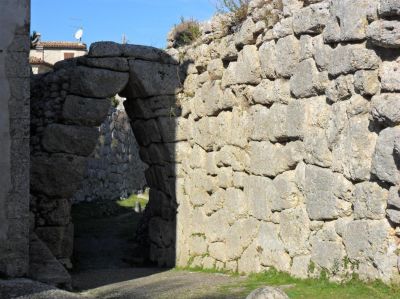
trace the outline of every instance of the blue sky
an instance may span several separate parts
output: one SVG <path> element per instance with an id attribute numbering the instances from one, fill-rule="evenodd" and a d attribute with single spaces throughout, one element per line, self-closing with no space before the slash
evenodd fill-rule
<path id="1" fill-rule="evenodd" d="M 200 21 L 209 19 L 215 13 L 215 0 L 32 0 L 31 29 L 41 33 L 43 41 L 56 40 L 74 41 L 74 33 L 81 25 L 84 30 L 83 42 L 89 44 L 95 41 L 108 40 L 120 42 L 124 33 L 130 43 L 148 45 L 163 48 L 166 44 L 166 37 L 168 32 L 173 25 L 179 23 L 181 16 L 188 18 L 192 17 Z"/>

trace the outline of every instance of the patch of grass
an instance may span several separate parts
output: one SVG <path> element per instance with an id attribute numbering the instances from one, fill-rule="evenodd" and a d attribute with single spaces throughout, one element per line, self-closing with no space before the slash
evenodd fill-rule
<path id="1" fill-rule="evenodd" d="M 194 42 L 200 37 L 202 33 L 201 31 L 199 22 L 193 19 L 190 19 L 186 20 L 182 16 L 180 24 L 176 25 L 175 26 L 173 30 L 174 47 L 179 47 L 192 44 Z"/>
<path id="2" fill-rule="evenodd" d="M 126 199 L 122 199 L 117 201 L 117 204 L 122 207 L 126 208 L 130 208 L 134 209 L 136 205 L 137 201 L 143 210 L 146 206 L 148 202 L 148 195 L 144 194 L 141 196 L 135 195 L 137 194 L 132 194 L 131 196 Z"/>
<path id="3" fill-rule="evenodd" d="M 379 281 L 368 283 L 363 282 L 356 278 L 354 278 L 347 282 L 341 284 L 330 282 L 326 277 L 318 279 L 299 279 L 291 277 L 289 274 L 276 271 L 275 269 L 264 273 L 251 275 L 244 281 L 234 287 L 242 289 L 241 293 L 245 295 L 258 288 L 264 286 L 289 286 L 284 290 L 290 298 L 319 299 L 368 299 L 391 299 L 400 298 L 400 286 L 388 286 Z M 229 294 L 232 290 L 232 286 L 225 286 L 221 289 L 225 294 Z"/>

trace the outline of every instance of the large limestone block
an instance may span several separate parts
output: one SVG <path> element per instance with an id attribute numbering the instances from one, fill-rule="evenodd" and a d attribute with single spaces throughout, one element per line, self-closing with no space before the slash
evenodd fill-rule
<path id="1" fill-rule="evenodd" d="M 272 79 L 276 78 L 276 62 L 277 64 L 276 55 L 276 50 L 275 41 L 270 41 L 265 42 L 260 46 L 259 51 L 259 56 L 261 65 L 262 75 L 265 78 Z"/>
<path id="2" fill-rule="evenodd" d="M 374 152 L 377 139 L 377 134 L 369 130 L 370 122 L 367 114 L 365 114 L 350 118 L 342 128 L 341 132 L 336 136 L 332 144 L 333 162 L 332 168 L 336 171 L 343 173 L 346 178 L 356 181 L 368 180 L 370 177 L 372 158 Z"/>
<path id="3" fill-rule="evenodd" d="M 250 162 L 249 171 L 256 175 L 262 175 L 270 177 L 274 177 L 281 173 L 291 169 L 294 169 L 298 162 L 302 160 L 304 155 L 304 147 L 302 142 L 298 141 L 288 143 L 284 146 L 280 144 L 273 144 L 267 141 L 265 142 L 250 142 L 249 147 Z"/>
<path id="4" fill-rule="evenodd" d="M 379 10 L 379 14 L 382 16 L 396 16 L 400 15 L 400 3 L 397 1 L 399 0 L 380 0 Z"/>
<path id="5" fill-rule="evenodd" d="M 272 211 L 280 211 L 291 208 L 295 207 L 304 202 L 304 199 L 302 194 L 298 187 L 297 182 L 295 171 L 287 171 L 282 174 L 278 175 L 273 181 L 273 185 L 275 189 L 277 197 L 275 196 L 272 201 Z"/>
<path id="6" fill-rule="evenodd" d="M 77 60 L 78 64 L 84 65 L 90 67 L 110 70 L 115 71 L 124 72 L 128 72 L 129 70 L 128 60 L 124 58 L 120 57 L 116 57 L 94 58 L 89 58 L 85 56 L 81 56 L 83 57 L 78 57 Z"/>
<path id="7" fill-rule="evenodd" d="M 266 105 L 271 105 L 276 102 L 278 103 L 287 104 L 291 101 L 290 87 L 289 80 L 281 79 L 271 80 L 265 79 L 253 89 L 251 95 L 254 102 L 259 104 Z"/>
<path id="8" fill-rule="evenodd" d="M 247 198 L 249 209 L 249 214 L 257 219 L 262 220 L 269 220 L 272 214 L 272 203 L 277 197 L 276 190 L 273 184 L 271 179 L 265 177 L 257 176 L 247 176 L 243 178 L 243 188 L 245 195 L 246 200 Z"/>
<path id="9" fill-rule="evenodd" d="M 243 49 L 239 54 L 237 62 L 231 62 L 228 67 L 225 71 L 222 80 L 222 86 L 224 87 L 236 84 L 258 84 L 261 80 L 261 69 L 260 62 L 258 54 L 257 47 L 253 45 L 246 45 Z"/>
<path id="10" fill-rule="evenodd" d="M 67 226 L 57 227 L 58 226 L 46 227 L 36 227 L 35 232 L 40 239 L 44 242 L 56 258 L 71 258 L 73 251 L 73 247 L 74 227 L 72 223 Z"/>
<path id="11" fill-rule="evenodd" d="M 141 45 L 127 44 L 123 44 L 125 45 L 121 45 L 122 52 L 122 56 L 126 57 L 133 58 L 140 60 L 170 64 L 178 64 L 178 61 L 166 52 L 160 49 L 154 47 Z"/>
<path id="12" fill-rule="evenodd" d="M 392 126 L 400 124 L 400 94 L 396 94 L 386 93 L 388 94 L 383 94 L 372 97 L 372 105 L 371 114 L 374 120 L 387 126 Z"/>
<path id="13" fill-rule="evenodd" d="M 311 59 L 304 60 L 297 65 L 294 71 L 294 73 L 290 80 L 291 91 L 293 95 L 297 98 L 303 98 L 315 96 L 324 91 L 326 86 L 328 82 L 328 76 L 326 72 L 320 73 L 317 68 L 313 59 L 309 58 Z"/>
<path id="14" fill-rule="evenodd" d="M 262 222 L 259 229 L 257 241 L 259 248 L 261 248 L 260 257 L 260 261 L 263 266 L 267 266 L 272 267 L 280 271 L 288 271 L 289 269 L 291 260 L 289 254 L 286 252 L 285 247 L 280 237 L 279 232 L 279 225 L 268 222 Z"/>
<path id="15" fill-rule="evenodd" d="M 82 96 L 86 97 L 103 98 L 111 97 L 122 91 L 128 82 L 129 75 L 128 73 L 112 71 L 103 69 L 91 68 L 84 66 L 78 66 L 72 70 L 73 72 L 71 76 L 70 91 L 73 94 Z"/>
<path id="16" fill-rule="evenodd" d="M 370 70 L 377 69 L 380 63 L 380 59 L 374 51 L 366 48 L 362 45 L 346 45 L 344 46 L 340 45 L 333 49 L 331 54 L 331 58 L 328 65 L 328 71 L 330 75 L 336 76 L 342 74 L 354 73 L 358 70 Z"/>
<path id="17" fill-rule="evenodd" d="M 236 33 L 235 38 L 235 43 L 236 47 L 241 48 L 245 45 L 255 44 L 255 40 L 256 26 L 252 19 L 253 18 L 248 18 L 240 25 L 240 30 Z"/>
<path id="18" fill-rule="evenodd" d="M 227 249 L 227 255 L 229 260 L 240 258 L 243 252 L 250 244 L 256 235 L 258 231 L 259 227 L 259 223 L 256 219 L 252 218 L 245 219 L 240 219 L 236 221 L 233 225 L 229 227 L 226 241 Z"/>
<path id="19" fill-rule="evenodd" d="M 121 56 L 122 54 L 122 45 L 114 42 L 108 41 L 109 42 L 105 41 L 106 42 L 98 42 L 92 43 L 90 47 L 88 56 L 93 57 L 114 57 Z"/>
<path id="20" fill-rule="evenodd" d="M 377 0 L 337 0 L 332 2 L 330 9 L 330 18 L 326 26 L 324 33 L 324 38 L 326 42 L 331 43 L 354 41 L 359 41 L 365 39 L 366 35 L 366 28 L 368 24 L 368 19 L 375 15 L 376 15 L 377 5 Z"/>
<path id="21" fill-rule="evenodd" d="M 397 186 L 392 186 L 389 191 L 388 200 L 387 204 L 390 206 L 392 206 L 398 209 L 400 209 L 400 188 Z"/>
<path id="22" fill-rule="evenodd" d="M 375 45 L 387 48 L 400 48 L 400 21 L 377 20 L 379 21 L 375 21 L 368 26 L 367 34 L 369 39 Z"/>
<path id="23" fill-rule="evenodd" d="M 282 77 L 287 78 L 291 77 L 300 58 L 300 47 L 299 42 L 295 36 L 291 35 L 278 40 L 276 44 L 276 74 Z"/>
<path id="24" fill-rule="evenodd" d="M 400 127 L 395 127 L 393 128 L 387 128 L 381 131 L 378 138 L 372 162 L 372 168 L 371 172 L 379 179 L 385 182 L 395 184 L 399 184 L 400 182 L 399 161 L 397 157 L 394 156 L 394 147 L 396 139 L 400 138 Z"/>
<path id="25" fill-rule="evenodd" d="M 72 126 L 66 125 L 56 124 L 52 124 L 47 127 L 44 132 L 44 135 L 42 140 L 42 144 L 45 150 L 52 153 L 63 153 L 74 154 L 84 156 L 89 156 L 93 151 L 96 145 L 99 136 L 99 132 L 97 128 L 93 127 Z"/>
<path id="26" fill-rule="evenodd" d="M 336 233 L 333 223 L 327 223 L 318 231 L 310 237 L 311 253 L 311 261 L 320 267 L 336 274 L 335 272 L 343 271 L 343 261 L 345 256 L 345 252 L 344 247 L 341 240 Z"/>
<path id="27" fill-rule="evenodd" d="M 108 99 L 101 99 L 85 98 L 71 95 L 66 97 L 63 107 L 62 116 L 65 122 L 68 123 L 80 125 L 99 126 L 105 119 L 111 106 L 111 101 Z"/>
<path id="28" fill-rule="evenodd" d="M 305 208 L 304 205 L 302 205 L 295 208 L 285 210 L 281 212 L 279 216 L 280 220 L 280 236 L 284 245 L 290 256 L 294 256 L 308 253 L 308 240 L 310 232 L 310 221 Z"/>
<path id="29" fill-rule="evenodd" d="M 383 62 L 379 71 L 379 75 L 381 79 L 381 84 L 383 93 L 384 92 L 400 92 L 400 58 L 399 58 L 395 61 L 385 61 Z"/>
<path id="30" fill-rule="evenodd" d="M 244 150 L 235 146 L 229 145 L 225 145 L 221 150 L 215 154 L 215 164 L 219 167 L 226 166 L 230 166 L 235 171 L 244 171 L 248 165 L 249 163 L 249 158 L 248 153 Z"/>
<path id="31" fill-rule="evenodd" d="M 57 154 L 50 157 L 44 156 L 34 156 L 31 160 L 31 189 L 36 192 L 44 194 L 53 197 L 70 198 L 77 190 L 84 177 L 86 166 L 86 159 L 82 157 L 67 155 Z"/>
<path id="32" fill-rule="evenodd" d="M 377 220 L 385 218 L 385 214 L 388 196 L 388 191 L 380 187 L 377 183 L 373 182 L 364 182 L 356 185 L 354 192 L 354 198 L 352 199 L 354 207 L 354 219 L 372 219 Z"/>
<path id="33" fill-rule="evenodd" d="M 152 119 L 146 121 L 144 120 L 138 120 L 134 122 L 132 128 L 136 138 L 139 144 L 145 146 L 149 145 L 150 143 L 154 143 L 161 142 L 162 139 L 160 133 L 156 120 Z"/>
<path id="34" fill-rule="evenodd" d="M 326 92 L 327 99 L 331 102 L 335 102 L 342 101 L 349 99 L 354 93 L 355 95 L 354 86 L 354 79 L 353 75 L 346 75 L 344 76 L 342 75 L 333 80 L 330 81 L 327 87 Z"/>
<path id="35" fill-rule="evenodd" d="M 234 100 L 230 100 L 230 97 L 225 97 L 225 93 L 227 96 L 227 90 L 224 94 L 221 88 L 221 80 L 215 81 L 208 81 L 202 85 L 202 87 L 196 92 L 195 101 L 195 109 L 196 115 L 200 117 L 217 115 L 222 109 L 233 104 Z"/>
<path id="36" fill-rule="evenodd" d="M 294 13 L 293 20 L 293 29 L 296 34 L 317 34 L 322 33 L 329 18 L 329 3 L 325 2 L 320 3 L 312 4 Z"/>
<path id="37" fill-rule="evenodd" d="M 378 70 L 372 71 L 368 71 L 360 70 L 362 71 L 357 71 L 354 76 L 354 82 L 355 90 L 364 96 L 372 96 L 376 94 L 380 91 L 380 84 L 378 76 Z"/>
<path id="38" fill-rule="evenodd" d="M 366 220 L 355 220 L 357 221 L 352 221 L 346 225 L 343 235 L 343 242 L 346 248 L 347 254 L 351 261 L 362 261 L 368 258 L 372 258 L 376 257 L 379 250 L 387 251 L 386 246 L 389 235 L 390 227 L 386 220 L 378 220 L 374 221 Z"/>
<path id="39" fill-rule="evenodd" d="M 305 162 L 309 164 L 317 165 L 323 167 L 330 167 L 332 164 L 332 153 L 329 147 L 328 141 L 325 130 L 318 128 L 308 128 L 305 133 L 304 137 L 305 155 Z"/>
<path id="40" fill-rule="evenodd" d="M 263 287 L 255 290 L 249 294 L 246 298 L 247 299 L 262 299 L 260 298 L 267 299 L 273 299 L 271 298 L 278 299 L 287 299 L 289 298 L 284 291 L 277 287 Z"/>
<path id="41" fill-rule="evenodd" d="M 180 117 L 177 118 L 173 117 L 159 117 L 158 120 L 158 126 L 163 142 L 173 142 L 186 141 L 188 135 L 186 130 L 187 128 L 187 119 Z"/>
<path id="42" fill-rule="evenodd" d="M 140 60 L 130 60 L 129 63 L 130 70 L 129 75 L 129 81 L 126 88 L 123 92 L 123 96 L 130 98 L 146 98 L 151 96 L 168 95 L 175 95 L 183 88 L 182 83 L 184 78 L 180 78 L 179 69 L 177 65 L 167 64 L 162 64 L 157 62 L 153 62 Z"/>
<path id="43" fill-rule="evenodd" d="M 304 176 L 305 184 L 305 201 L 309 218 L 313 220 L 321 220 L 336 219 L 340 217 L 351 215 L 351 203 L 349 202 L 352 190 L 352 184 L 341 175 L 333 172 L 331 170 L 309 165 L 306 165 Z"/>

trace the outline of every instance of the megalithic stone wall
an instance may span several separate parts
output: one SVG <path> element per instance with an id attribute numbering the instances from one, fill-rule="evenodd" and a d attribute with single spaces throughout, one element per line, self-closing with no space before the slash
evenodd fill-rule
<path id="1" fill-rule="evenodd" d="M 35 241 L 42 241 L 60 263 L 68 265 L 73 249 L 73 224 L 71 220 L 71 202 L 85 186 L 88 167 L 92 161 L 99 139 L 99 133 L 110 111 L 111 97 L 119 93 L 128 99 L 124 103 L 131 122 L 133 131 L 140 147 L 139 154 L 148 167 L 145 172 L 147 183 L 151 189 L 149 203 L 145 213 L 145 221 L 141 224 L 138 239 L 146 256 L 161 266 L 175 264 L 175 216 L 176 212 L 175 187 L 175 123 L 180 110 L 175 109 L 178 94 L 182 88 L 180 78 L 185 78 L 177 62 L 161 50 L 150 47 L 130 45 L 121 45 L 110 42 L 93 43 L 87 56 L 64 61 L 56 64 L 53 72 L 32 77 L 31 88 L 31 201 L 30 206 L 34 225 Z M 35 273 L 31 273 L 34 278 L 50 283 L 68 285 L 69 279 L 61 270 L 57 275 L 39 276 Z M 114 171 L 128 177 L 120 179 L 130 179 L 130 160 Z M 120 152 L 110 152 L 110 159 L 120 159 L 124 151 Z M 40 266 L 40 258 L 35 256 L 35 269 Z M 145 103 L 145 109 L 140 110 L 141 103 Z M 109 184 L 119 184 L 111 179 Z M 108 173 L 114 169 L 106 169 Z M 132 230 L 132 237 L 136 234 Z"/>
<path id="2" fill-rule="evenodd" d="M 181 107 L 190 147 L 178 167 L 177 194 L 178 207 L 177 222 L 177 264 L 246 272 L 258 272 L 273 267 L 299 277 L 314 277 L 324 272 L 338 280 L 357 274 L 364 279 L 381 279 L 387 282 L 399 280 L 400 227 L 400 156 L 400 2 L 396 0 L 332 0 L 302 1 L 292 0 L 274 1 L 259 0 L 250 2 L 248 18 L 238 26 L 230 26 L 230 16 L 218 16 L 203 26 L 204 35 L 193 45 L 168 51 L 183 61 L 190 60 Z"/>
<path id="3" fill-rule="evenodd" d="M 357 273 L 362 279 L 381 279 L 386 282 L 399 281 L 400 207 L 400 156 L 400 86 L 399 3 L 394 0 L 318 0 L 308 1 L 286 0 L 257 0 L 250 2 L 248 17 L 241 25 L 230 25 L 230 16 L 218 16 L 203 26 L 204 34 L 195 44 L 165 52 L 149 47 L 95 42 L 88 56 L 56 65 L 56 72 L 40 77 L 32 104 L 32 211 L 35 216 L 36 232 L 58 258 L 70 256 L 72 228 L 69 217 L 69 201 L 82 181 L 84 166 L 98 139 L 97 127 L 106 115 L 109 103 L 106 98 L 120 92 L 127 99 L 125 106 L 140 148 L 141 159 L 147 164 L 146 178 L 151 190 L 149 205 L 139 231 L 144 248 L 149 248 L 149 258 L 162 265 L 195 266 L 245 272 L 258 272 L 273 267 L 299 277 L 315 277 L 324 272 L 338 281 Z"/>
<path id="4" fill-rule="evenodd" d="M 28 270 L 29 236 L 29 92 L 29 83 L 30 69 L 28 59 L 30 44 L 29 40 L 30 24 L 30 5 L 28 0 L 5 0 L 0 2 L 0 276 L 20 277 L 26 275 Z"/>

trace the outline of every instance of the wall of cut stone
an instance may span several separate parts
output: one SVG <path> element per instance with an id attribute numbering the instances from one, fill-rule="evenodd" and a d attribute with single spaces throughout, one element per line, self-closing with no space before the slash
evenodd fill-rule
<path id="1" fill-rule="evenodd" d="M 149 166 L 145 171 L 146 183 L 151 189 L 149 203 L 144 216 L 145 221 L 140 225 L 137 240 L 147 257 L 161 265 L 173 265 L 175 261 L 175 169 L 174 164 L 175 113 L 176 94 L 183 88 L 180 79 L 178 62 L 161 50 L 146 46 L 122 45 L 110 42 L 93 43 L 87 56 L 57 63 L 53 72 L 32 77 L 31 88 L 31 209 L 36 237 L 48 248 L 59 264 L 71 265 L 74 227 L 70 216 L 72 200 L 81 196 L 80 192 L 95 185 L 94 180 L 109 179 L 109 184 L 94 190 L 98 196 L 109 197 L 110 185 L 115 184 L 115 189 L 125 188 L 124 182 L 136 182 L 138 175 L 137 156 L 135 138 L 131 135 L 130 124 L 139 145 L 140 159 Z M 62 273 L 37 279 L 48 283 L 69 285 L 70 279 Z M 125 113 L 111 108 L 111 98 L 117 94 L 127 98 L 124 104 L 129 120 Z M 90 177 L 95 171 L 104 173 L 104 177 Z M 95 168 L 99 159 L 106 164 Z M 145 110 L 140 110 L 140 103 L 146 103 Z M 142 163 L 140 172 L 144 171 Z M 54 277 L 60 278 L 55 282 Z"/>
<path id="2" fill-rule="evenodd" d="M 218 16 L 203 26 L 204 33 L 200 41 L 193 46 L 167 50 L 187 65 L 188 72 L 181 101 L 182 115 L 176 121 L 185 131 L 176 146 L 184 149 L 177 165 L 177 265 L 221 269 L 243 272 L 258 272 L 273 267 L 299 277 L 313 277 L 325 272 L 334 279 L 341 280 L 356 273 L 363 279 L 381 279 L 386 282 L 399 280 L 400 208 L 400 155 L 400 2 L 395 0 L 334 0 L 300 1 L 294 0 L 272 1 L 257 0 L 250 3 L 248 18 L 231 35 L 225 31 L 230 16 Z"/>
<path id="3" fill-rule="evenodd" d="M 106 119 L 99 128 L 99 137 L 94 151 L 89 159 L 86 174 L 80 188 L 73 198 L 73 202 L 92 201 L 108 201 L 123 198 L 127 198 L 132 194 L 136 194 L 144 189 L 146 185 L 145 174 L 146 165 L 140 160 L 139 153 L 139 148 L 131 127 L 129 118 L 122 104 L 125 99 L 120 99 L 121 105 L 115 108 L 111 106 Z"/>
<path id="4" fill-rule="evenodd" d="M 0 206 L 0 276 L 18 277 L 26 275 L 28 270 L 29 255 L 29 92 L 29 80 L 30 72 L 28 57 L 30 44 L 29 40 L 30 22 L 30 6 L 28 0 L 5 0 L 0 3 L 0 94 Z"/>

